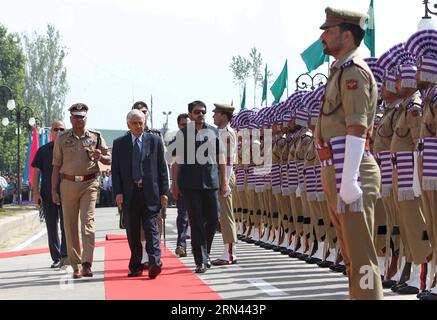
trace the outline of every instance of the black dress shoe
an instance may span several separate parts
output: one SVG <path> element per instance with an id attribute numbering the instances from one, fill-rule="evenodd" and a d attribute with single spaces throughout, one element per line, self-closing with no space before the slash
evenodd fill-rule
<path id="1" fill-rule="evenodd" d="M 149 267 L 148 275 L 150 279 L 154 279 L 161 273 L 161 269 L 162 265 L 161 263 L 157 264 L 154 264 L 150 266 Z"/>
<path id="2" fill-rule="evenodd" d="M 55 262 L 49 267 L 52 268 L 60 268 L 61 264 L 61 262 L 59 261 Z"/>
<path id="3" fill-rule="evenodd" d="M 311 264 L 316 264 L 322 261 L 321 260 L 321 259 L 313 257 L 308 257 L 305 261 L 306 263 Z"/>
<path id="4" fill-rule="evenodd" d="M 421 296 L 420 299 L 421 300 L 437 300 L 437 294 L 429 292 L 427 292 L 427 293 Z"/>
<path id="5" fill-rule="evenodd" d="M 216 259 L 211 262 L 212 265 L 217 266 L 229 265 L 233 264 L 237 264 L 237 260 L 233 260 L 231 261 L 220 259 Z"/>
<path id="6" fill-rule="evenodd" d="M 335 272 L 341 273 L 345 271 L 346 269 L 347 268 L 343 265 L 338 264 L 338 265 L 333 264 L 333 265 L 330 266 L 329 269 Z"/>
<path id="7" fill-rule="evenodd" d="M 254 245 L 260 246 L 260 245 L 264 243 L 259 240 L 255 242 Z"/>
<path id="8" fill-rule="evenodd" d="M 383 288 L 388 289 L 392 287 L 397 284 L 397 281 L 393 280 L 383 280 L 382 283 Z"/>
<path id="9" fill-rule="evenodd" d="M 418 294 L 420 290 L 416 287 L 411 286 L 407 285 L 398 289 L 397 292 L 398 294 L 405 295 L 414 294 Z"/>
<path id="10" fill-rule="evenodd" d="M 146 262 L 142 264 L 141 265 L 142 270 L 148 270 L 149 268 L 149 264 L 150 263 Z"/>
<path id="11" fill-rule="evenodd" d="M 196 265 L 195 273 L 205 273 L 207 268 L 206 269 L 206 265 L 202 264 L 198 265 Z"/>
<path id="12" fill-rule="evenodd" d="M 308 255 L 306 254 L 300 253 L 302 254 L 298 254 L 297 257 L 299 260 L 305 261 L 308 257 Z"/>
<path id="13" fill-rule="evenodd" d="M 323 268 L 328 268 L 333 265 L 333 262 L 325 260 L 323 261 L 319 261 L 321 262 L 317 263 L 318 267 Z"/>
<path id="14" fill-rule="evenodd" d="M 402 284 L 397 284 L 391 287 L 391 289 L 393 292 L 397 292 L 400 288 L 407 286 L 407 284 L 405 283 L 400 283 Z"/>
<path id="15" fill-rule="evenodd" d="M 421 299 L 422 296 L 427 295 L 431 292 L 429 290 L 425 290 L 425 291 L 420 292 L 415 296 L 419 299 Z"/>
<path id="16" fill-rule="evenodd" d="M 205 263 L 206 268 L 209 268 L 207 269 L 211 268 L 211 264 L 212 266 L 211 261 L 212 260 L 208 259 L 206 265 Z"/>
<path id="17" fill-rule="evenodd" d="M 289 253 L 289 249 L 288 249 L 284 247 L 282 247 L 280 251 L 281 253 L 281 254 L 285 255 Z"/>
<path id="18" fill-rule="evenodd" d="M 141 270 L 137 270 L 131 271 L 128 273 L 128 277 L 138 277 L 142 276 L 143 272 L 142 268 Z"/>
<path id="19" fill-rule="evenodd" d="M 293 258 L 297 258 L 298 253 L 295 251 L 291 251 L 293 252 L 289 253 L 289 257 Z"/>

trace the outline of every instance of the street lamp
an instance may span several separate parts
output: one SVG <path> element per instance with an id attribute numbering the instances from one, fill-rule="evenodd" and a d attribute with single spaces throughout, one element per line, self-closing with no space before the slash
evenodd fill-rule
<path id="1" fill-rule="evenodd" d="M 18 204 L 21 204 L 21 178 L 20 149 L 20 137 L 21 131 L 20 126 L 23 118 L 28 119 L 28 125 L 33 126 L 36 124 L 37 118 L 34 117 L 34 111 L 30 108 L 25 106 L 21 107 L 17 104 L 13 98 L 12 90 L 8 86 L 0 85 L 0 102 L 2 105 L 6 104 L 8 111 L 11 115 L 15 122 L 17 126 L 17 170 L 17 200 Z M 7 126 L 10 122 L 8 117 L 4 117 L 1 122 L 3 126 Z"/>
<path id="2" fill-rule="evenodd" d="M 436 25 L 432 18 L 429 14 L 437 16 L 437 3 L 436 2 L 433 6 L 436 10 L 436 11 L 432 11 L 429 6 L 429 0 L 423 0 L 423 3 L 425 7 L 425 14 L 422 18 L 422 19 L 419 23 L 418 28 L 419 32 L 420 30 L 431 29 L 436 29 Z"/>
<path id="3" fill-rule="evenodd" d="M 296 91 L 309 89 L 312 91 L 316 89 L 318 87 L 322 86 L 327 83 L 328 78 L 327 77 L 327 76 L 321 73 L 317 73 L 313 76 L 309 73 L 304 73 L 300 75 L 299 75 L 295 81 L 296 85 Z"/>
<path id="4" fill-rule="evenodd" d="M 167 112 L 164 111 L 163 114 L 164 115 L 166 116 L 166 121 L 164 127 L 164 131 L 163 136 L 165 139 L 165 136 L 168 130 L 168 118 L 172 113 L 171 111 Z"/>

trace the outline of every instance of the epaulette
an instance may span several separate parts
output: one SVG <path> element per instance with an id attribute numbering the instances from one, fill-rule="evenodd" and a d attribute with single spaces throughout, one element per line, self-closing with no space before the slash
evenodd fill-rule
<path id="1" fill-rule="evenodd" d="M 145 131 L 146 132 L 156 135 L 160 136 L 161 138 L 161 132 L 159 130 L 155 129 L 146 128 Z"/>
<path id="2" fill-rule="evenodd" d="M 89 129 L 88 130 L 88 131 L 100 136 L 102 134 L 100 132 L 95 130 Z"/>
<path id="3" fill-rule="evenodd" d="M 340 69 L 345 69 L 354 65 L 355 65 L 355 63 L 353 59 L 352 59 L 348 61 L 346 61 L 342 66 L 341 64 Z"/>

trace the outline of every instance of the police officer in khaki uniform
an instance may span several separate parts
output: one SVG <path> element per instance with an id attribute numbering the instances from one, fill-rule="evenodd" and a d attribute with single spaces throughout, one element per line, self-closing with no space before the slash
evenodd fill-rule
<path id="1" fill-rule="evenodd" d="M 231 105 L 216 103 L 213 112 L 214 124 L 218 127 L 220 140 L 226 151 L 226 172 L 229 189 L 226 195 L 219 195 L 220 209 L 220 223 L 224 246 L 223 254 L 217 259 L 211 262 L 212 265 L 227 265 L 237 263 L 236 253 L 237 231 L 233 207 L 233 199 L 231 191 L 235 186 L 235 177 L 233 167 L 235 163 L 236 147 L 236 136 L 235 131 L 231 128 L 230 123 L 235 108 Z"/>
<path id="2" fill-rule="evenodd" d="M 364 26 L 367 16 L 360 13 L 335 9 L 328 7 L 326 11 L 326 22 L 320 27 L 324 31 L 321 36 L 325 54 L 331 55 L 337 59 L 331 68 L 320 116 L 316 129 L 316 141 L 322 166 L 323 188 L 326 194 L 330 209 L 331 220 L 335 227 L 349 278 L 349 293 L 351 299 L 382 299 L 383 295 L 380 275 L 376 253 L 373 241 L 373 226 L 374 208 L 379 187 L 380 174 L 376 161 L 366 151 L 366 141 L 372 130 L 378 95 L 376 83 L 366 63 L 358 56 L 357 49 L 365 34 Z"/>
<path id="3" fill-rule="evenodd" d="M 52 190 L 52 199 L 55 204 L 62 204 L 64 216 L 64 226 L 67 243 L 68 255 L 71 265 L 74 271 L 73 278 L 88 277 L 94 276 L 91 269 L 95 244 L 94 212 L 99 184 L 98 178 L 99 170 L 98 161 L 106 165 L 111 165 L 111 157 L 105 142 L 100 133 L 86 128 L 88 106 L 82 103 L 76 103 L 69 108 L 72 128 L 59 135 L 55 141 L 53 155 Z M 80 244 L 78 228 L 79 217 L 80 215 L 83 251 Z M 60 186 L 61 200 L 56 189 L 59 178 L 61 173 L 61 182 Z M 83 265 L 79 273 L 79 264 Z"/>
<path id="4" fill-rule="evenodd" d="M 408 40 L 405 45 L 406 50 L 417 57 L 417 67 L 416 78 L 419 89 L 422 91 L 423 102 L 422 107 L 423 113 L 420 136 L 421 142 L 418 149 L 421 153 L 418 162 L 420 183 L 421 181 L 423 211 L 428 235 L 433 251 L 433 262 L 428 271 L 429 276 L 431 280 L 427 291 L 417 296 L 420 300 L 437 300 L 437 286 L 432 287 L 436 273 L 435 265 L 437 252 L 437 213 L 436 209 L 437 205 L 437 169 L 431 165 L 436 163 L 436 157 L 434 151 L 437 145 L 437 119 L 436 115 L 437 105 L 437 30 L 423 30 L 412 35 Z"/>

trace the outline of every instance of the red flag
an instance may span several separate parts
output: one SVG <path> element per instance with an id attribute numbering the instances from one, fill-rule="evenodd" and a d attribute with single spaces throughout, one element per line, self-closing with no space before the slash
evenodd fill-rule
<path id="1" fill-rule="evenodd" d="M 35 125 L 33 129 L 32 141 L 30 150 L 29 159 L 29 163 L 27 164 L 29 168 L 29 185 L 32 185 L 33 183 L 34 168 L 31 165 L 33 161 L 37 151 L 39 147 L 39 138 L 37 126 Z"/>

